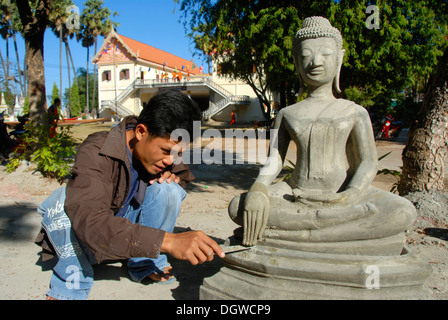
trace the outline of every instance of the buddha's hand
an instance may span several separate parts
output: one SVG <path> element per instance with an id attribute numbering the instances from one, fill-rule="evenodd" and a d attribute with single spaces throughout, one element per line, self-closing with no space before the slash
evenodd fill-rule
<path id="1" fill-rule="evenodd" d="M 269 201 L 267 189 L 265 185 L 259 183 L 255 183 L 248 192 L 244 203 L 243 224 L 244 233 L 243 240 L 243 245 L 250 246 L 256 245 L 257 241 L 262 235 L 266 227 L 269 213 Z"/>

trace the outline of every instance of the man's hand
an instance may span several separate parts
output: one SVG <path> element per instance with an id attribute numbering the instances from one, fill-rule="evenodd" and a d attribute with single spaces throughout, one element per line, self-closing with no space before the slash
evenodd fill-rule
<path id="1" fill-rule="evenodd" d="M 158 183 L 162 183 L 166 181 L 168 184 L 174 181 L 175 183 L 179 183 L 181 179 L 174 174 L 169 171 L 165 171 L 159 178 L 156 178 L 149 181 L 149 183 L 150 185 L 156 182 L 157 181 Z"/>
<path id="2" fill-rule="evenodd" d="M 191 232 L 180 233 L 178 234 L 166 233 L 162 244 L 161 251 L 168 253 L 176 259 L 187 260 L 193 265 L 201 264 L 207 261 L 212 261 L 215 254 L 223 258 L 225 255 L 223 251 L 215 241 L 210 238 L 201 231 L 189 231 Z"/>

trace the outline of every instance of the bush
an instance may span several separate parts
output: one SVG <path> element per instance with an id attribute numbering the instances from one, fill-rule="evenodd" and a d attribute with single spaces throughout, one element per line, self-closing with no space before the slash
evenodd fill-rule
<path id="1" fill-rule="evenodd" d="M 7 172 L 14 172 L 19 166 L 21 161 L 29 161 L 35 164 L 38 170 L 44 177 L 56 179 L 61 185 L 65 179 L 71 172 L 71 165 L 74 161 L 74 157 L 76 153 L 76 147 L 75 140 L 70 132 L 71 126 L 60 127 L 60 132 L 58 132 L 52 137 L 49 136 L 48 128 L 44 126 L 40 126 L 36 127 L 31 124 L 26 125 L 27 132 L 23 135 L 22 140 L 18 147 L 13 154 L 7 166 Z"/>

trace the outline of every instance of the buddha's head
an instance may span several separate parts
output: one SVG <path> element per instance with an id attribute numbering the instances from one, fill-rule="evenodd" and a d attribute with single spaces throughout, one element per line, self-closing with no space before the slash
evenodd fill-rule
<path id="1" fill-rule="evenodd" d="M 299 75 L 301 89 L 299 94 L 303 93 L 304 83 L 317 87 L 328 83 L 333 82 L 333 88 L 340 93 L 339 82 L 340 72 L 345 51 L 342 49 L 343 43 L 342 37 L 338 29 L 334 28 L 326 18 L 320 17 L 309 17 L 304 20 L 301 28 L 296 34 L 293 46 L 293 55 L 297 71 Z"/>

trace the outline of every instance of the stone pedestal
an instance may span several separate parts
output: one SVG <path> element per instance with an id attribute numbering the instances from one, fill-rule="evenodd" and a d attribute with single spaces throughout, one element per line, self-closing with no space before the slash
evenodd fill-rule
<path id="1" fill-rule="evenodd" d="M 289 248 L 276 248 L 263 241 L 250 250 L 227 255 L 224 260 L 225 266 L 215 275 L 206 279 L 200 289 L 200 298 L 204 300 L 223 299 L 275 300 L 340 299 L 427 299 L 427 294 L 423 287 L 425 281 L 432 271 L 431 267 L 422 261 L 405 246 L 398 255 L 371 255 L 373 248 L 383 242 L 394 242 L 389 239 L 377 240 L 359 241 L 359 248 L 365 247 L 365 254 L 350 252 L 342 253 L 312 252 Z M 347 247 L 354 248 L 353 243 Z"/>

